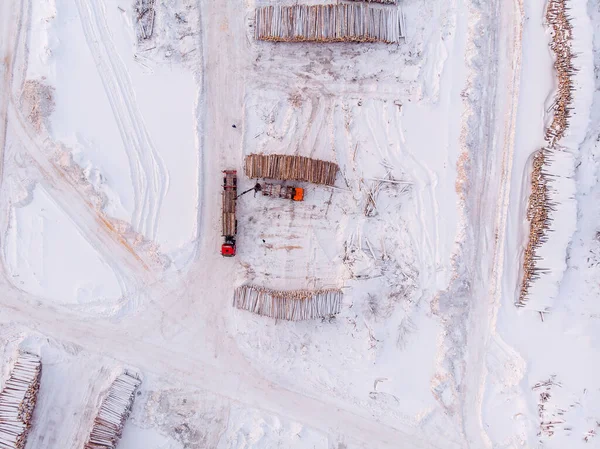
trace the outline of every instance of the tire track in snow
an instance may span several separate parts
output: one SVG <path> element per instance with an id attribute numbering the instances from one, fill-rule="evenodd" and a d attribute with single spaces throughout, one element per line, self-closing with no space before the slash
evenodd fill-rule
<path id="1" fill-rule="evenodd" d="M 477 1 L 467 5 L 480 24 L 469 30 L 469 45 L 476 47 L 478 53 L 468 69 L 470 90 L 465 105 L 468 113 L 463 124 L 465 150 L 470 157 L 469 181 L 464 202 L 467 224 L 466 238 L 462 242 L 456 277 L 444 299 L 450 326 L 460 329 L 459 336 L 448 340 L 450 352 L 445 356 L 449 362 L 462 376 L 453 379 L 465 440 L 469 448 L 493 447 L 483 424 L 482 408 L 487 375 L 485 355 L 495 333 L 495 317 L 499 305 L 501 290 L 499 283 L 502 271 L 504 242 L 508 209 L 520 71 L 520 47 L 521 19 L 517 2 L 512 2 L 507 9 L 502 2 L 493 1 L 483 11 Z M 489 32 L 483 37 L 478 31 L 484 25 Z M 482 71 L 477 60 L 489 61 Z"/>
<path id="2" fill-rule="evenodd" d="M 20 36 L 27 25 L 27 11 L 28 3 L 23 0 L 17 4 L 12 4 L 16 27 L 13 33 L 7 34 L 12 40 L 5 42 L 5 48 L 12 47 L 12 69 L 9 75 L 8 89 L 6 93 L 6 121 L 11 133 L 32 158 L 42 179 L 42 183 L 48 193 L 75 225 L 84 239 L 91 245 L 111 268 L 124 295 L 128 295 L 139 289 L 143 282 L 138 282 L 139 275 L 146 279 L 148 273 L 140 269 L 140 265 L 147 269 L 147 264 L 103 216 L 95 208 L 87 194 L 74 184 L 56 164 L 50 161 L 46 145 L 49 139 L 43 140 L 31 129 L 31 125 L 21 112 L 19 105 L 19 96 L 25 75 L 26 63 L 22 60 L 27 58 L 26 39 Z M 4 198 L 3 211 L 6 216 L 10 206 Z M 0 222 L 3 233 L 7 230 L 8 222 Z"/>
<path id="3" fill-rule="evenodd" d="M 76 0 L 81 22 L 88 46 L 95 62 L 116 120 L 130 165 L 131 178 L 134 187 L 135 203 L 132 220 L 133 228 L 150 240 L 156 240 L 161 205 L 168 187 L 168 175 L 165 165 L 153 145 L 136 102 L 135 94 L 126 68 L 115 47 L 104 16 L 103 5 L 99 0 Z"/>
<path id="4" fill-rule="evenodd" d="M 10 116 L 15 119 L 10 122 L 10 130 L 15 133 L 21 143 L 35 162 L 42 179 L 41 183 L 47 192 L 75 225 L 84 239 L 93 247 L 114 272 L 122 291 L 126 295 L 138 289 L 144 283 L 137 280 L 140 275 L 145 276 L 139 266 L 149 269 L 147 264 L 124 239 L 116 230 L 110 228 L 105 218 L 97 211 L 87 195 L 79 190 L 77 186 L 72 183 L 61 169 L 48 159 L 48 152 L 44 150 L 43 145 L 29 127 L 28 123 L 16 107 L 13 100 L 9 107 Z"/>

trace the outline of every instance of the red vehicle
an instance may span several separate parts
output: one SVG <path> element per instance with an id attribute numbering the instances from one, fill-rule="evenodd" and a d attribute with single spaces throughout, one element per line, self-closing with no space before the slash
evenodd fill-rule
<path id="1" fill-rule="evenodd" d="M 236 170 L 224 170 L 224 177 L 222 199 L 222 235 L 224 239 L 221 249 L 222 256 L 229 257 L 235 256 L 236 252 L 236 243 L 235 239 L 237 232 L 236 205 L 237 193 L 237 174 Z"/>

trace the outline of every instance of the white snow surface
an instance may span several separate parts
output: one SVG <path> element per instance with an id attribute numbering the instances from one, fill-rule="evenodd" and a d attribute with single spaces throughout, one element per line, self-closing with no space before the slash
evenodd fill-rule
<path id="1" fill-rule="evenodd" d="M 400 45 L 276 43 L 253 40 L 253 12 L 256 5 L 298 3 L 285 0 L 156 0 L 154 35 L 138 42 L 134 0 L 14 0 L 0 3 L 0 241 L 2 266 L 0 308 L 0 389 L 19 348 L 42 356 L 41 389 L 26 449 L 82 447 L 107 388 L 126 369 L 142 379 L 119 449 L 315 449 L 417 448 L 428 449 L 588 448 L 600 446 L 600 330 L 600 237 L 598 203 L 600 196 L 600 8 L 595 0 L 570 0 L 577 68 L 573 121 L 551 164 L 556 209 L 551 238 L 541 251 L 550 274 L 534 285 L 527 309 L 515 308 L 528 229 L 525 217 L 532 153 L 543 147 L 556 81 L 543 0 L 402 0 L 399 6 L 405 14 L 407 39 Z M 237 257 L 221 258 L 221 190 L 223 169 L 237 169 L 240 192 L 256 183 L 243 175 L 243 156 L 255 152 L 305 155 L 338 163 L 340 171 L 334 188 L 305 184 L 305 202 L 295 203 L 249 194 L 238 199 Z M 278 289 L 341 288 L 344 294 L 341 314 L 321 320 L 282 323 L 230 307 L 234 288 L 245 282 Z"/>
<path id="2" fill-rule="evenodd" d="M 79 232 L 61 208 L 55 203 L 42 186 L 38 185 L 29 193 L 31 198 L 27 200 L 27 204 L 11 208 L 10 226 L 4 246 L 4 255 L 13 283 L 38 296 L 47 298 L 54 302 L 63 303 L 81 303 L 114 301 L 123 294 L 118 278 L 109 266 Z"/>

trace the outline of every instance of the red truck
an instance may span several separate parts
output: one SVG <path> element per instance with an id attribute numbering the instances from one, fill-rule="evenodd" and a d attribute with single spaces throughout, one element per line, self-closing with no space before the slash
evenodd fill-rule
<path id="1" fill-rule="evenodd" d="M 232 257 L 236 255 L 236 241 L 237 227 L 236 210 L 237 188 L 237 174 L 236 170 L 224 170 L 224 175 L 222 199 L 222 234 L 224 241 L 221 247 L 221 255 L 225 257 Z"/>

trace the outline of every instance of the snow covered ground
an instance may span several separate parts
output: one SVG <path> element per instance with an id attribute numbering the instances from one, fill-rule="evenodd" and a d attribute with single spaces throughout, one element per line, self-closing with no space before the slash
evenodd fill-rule
<path id="1" fill-rule="evenodd" d="M 103 396 L 113 379 L 126 368 L 143 380 L 118 448 L 144 449 L 387 448 L 573 448 L 600 445 L 599 316 L 600 243 L 597 205 L 600 195 L 600 8 L 594 0 L 568 0 L 573 16 L 577 72 L 573 125 L 565 143 L 567 159 L 554 162 L 567 181 L 558 184 L 561 201 L 556 237 L 543 250 L 554 271 L 526 309 L 515 308 L 527 230 L 526 213 L 532 153 L 543 147 L 556 81 L 543 0 L 401 0 L 408 36 L 401 45 L 274 43 L 253 40 L 254 6 L 297 3 L 285 0 L 156 0 L 153 37 L 140 41 L 134 0 L 11 0 L 0 3 L 0 177 L 0 239 L 2 268 L 0 306 L 0 387 L 19 348 L 40 354 L 43 366 L 40 394 L 27 449 L 81 447 Z M 238 202 L 238 255 L 232 259 L 219 256 L 222 169 L 237 169 L 240 192 L 255 184 L 243 175 L 243 156 L 256 152 L 297 154 L 336 162 L 341 168 L 334 188 L 305 184 L 305 202 L 295 203 L 246 194 Z M 306 322 L 278 322 L 230 307 L 234 288 L 247 282 L 278 289 L 342 288 L 343 310 L 336 317 Z"/>

